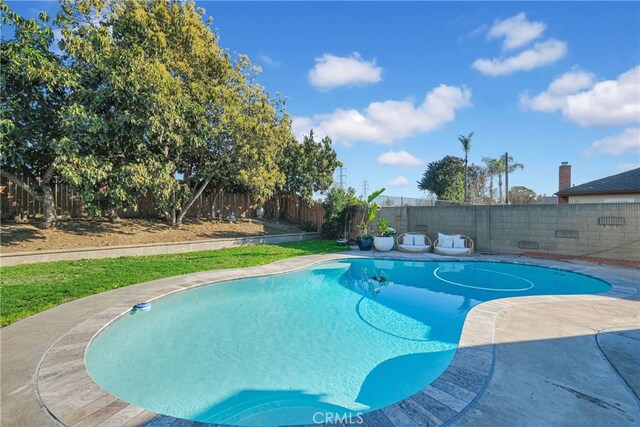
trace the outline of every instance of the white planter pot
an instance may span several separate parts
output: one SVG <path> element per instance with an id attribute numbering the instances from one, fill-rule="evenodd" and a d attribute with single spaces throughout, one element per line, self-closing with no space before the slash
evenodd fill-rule
<path id="1" fill-rule="evenodd" d="M 394 237 L 384 237 L 376 236 L 374 239 L 374 246 L 376 250 L 383 252 L 391 251 L 393 249 L 394 243 Z"/>

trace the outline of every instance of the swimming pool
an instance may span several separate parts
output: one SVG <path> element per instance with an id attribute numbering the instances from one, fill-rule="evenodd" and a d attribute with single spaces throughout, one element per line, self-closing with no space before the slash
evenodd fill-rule
<path id="1" fill-rule="evenodd" d="M 374 410 L 403 399 L 428 385 L 446 369 L 455 353 L 465 317 L 472 307 L 488 300 L 522 295 L 598 293 L 609 291 L 609 285 L 597 279 L 561 270 L 504 263 L 468 262 L 417 262 L 363 259 L 350 259 L 323 263 L 288 274 L 230 281 L 182 292 L 155 302 L 150 311 L 122 317 L 95 337 L 86 354 L 87 370 L 97 384 L 120 399 L 166 415 L 206 422 L 242 425 L 304 424 L 313 422 L 316 413 L 353 414 Z"/>

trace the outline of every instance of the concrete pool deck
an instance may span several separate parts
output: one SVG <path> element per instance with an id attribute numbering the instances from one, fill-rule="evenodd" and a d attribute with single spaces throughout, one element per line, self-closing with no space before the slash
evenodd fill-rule
<path id="1" fill-rule="evenodd" d="M 636 425 L 640 419 L 640 404 L 638 399 L 640 324 L 640 273 L 639 269 L 536 259 L 514 256 L 493 256 L 476 254 L 470 261 L 506 261 L 561 268 L 601 278 L 613 286 L 607 294 L 591 295 L 520 297 L 490 301 L 475 307 L 467 317 L 456 357 L 445 373 L 429 386 L 399 403 L 365 415 L 365 425 L 382 426 L 441 425 L 574 425 Z M 163 279 L 123 288 L 73 301 L 22 320 L 0 330 L 2 395 L 1 422 L 3 426 L 78 425 L 203 425 L 156 414 L 118 400 L 95 385 L 84 369 L 84 350 L 96 332 L 140 300 L 148 300 L 191 287 L 232 278 L 281 273 L 326 260 L 358 256 L 415 260 L 445 260 L 450 258 L 433 255 L 348 252 L 287 259 L 268 265 L 244 269 L 220 270 Z"/>

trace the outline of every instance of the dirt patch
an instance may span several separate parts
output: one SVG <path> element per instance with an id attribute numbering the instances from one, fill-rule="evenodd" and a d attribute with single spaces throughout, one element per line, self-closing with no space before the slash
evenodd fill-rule
<path id="1" fill-rule="evenodd" d="M 199 221 L 188 221 L 179 228 L 173 228 L 160 221 L 127 219 L 114 224 L 104 221 L 75 220 L 61 222 L 54 230 L 42 230 L 30 224 L 4 223 L 0 226 L 1 253 L 9 253 L 48 250 L 128 245 L 168 242 L 193 241 L 211 239 L 294 233 L 301 231 L 299 227 L 282 221 L 278 223 L 270 220 L 240 219 L 238 223 Z"/>

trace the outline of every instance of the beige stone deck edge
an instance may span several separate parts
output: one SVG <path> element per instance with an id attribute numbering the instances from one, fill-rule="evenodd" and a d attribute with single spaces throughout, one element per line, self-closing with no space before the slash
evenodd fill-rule
<path id="1" fill-rule="evenodd" d="M 495 364 L 494 330 L 496 319 L 503 310 L 519 305 L 562 301 L 591 300 L 595 295 L 553 295 L 504 298 L 483 303 L 473 308 L 467 315 L 456 354 L 444 373 L 435 381 L 417 393 L 393 405 L 364 414 L 365 423 L 395 426 L 413 425 L 418 421 L 428 421 L 430 425 L 446 424 L 458 418 L 477 401 L 486 388 Z M 36 392 L 38 401 L 57 424 L 72 425 L 79 423 L 83 425 L 144 425 L 153 420 L 153 424 L 169 425 L 176 420 L 123 402 L 103 391 L 93 381 L 86 370 L 85 361 L 86 350 L 94 337 L 115 320 L 127 313 L 136 301 L 129 300 L 94 315 L 71 329 L 56 341 L 43 356 L 38 366 L 36 376 Z M 287 259 L 261 266 L 241 269 L 219 270 L 173 277 L 170 283 L 165 279 L 157 280 L 165 285 L 141 294 L 138 300 L 154 301 L 194 287 L 219 283 L 239 278 L 279 274 L 305 268 L 321 262 L 339 259 L 370 257 L 371 254 L 337 253 L 324 255 L 313 255 Z M 373 253 L 374 258 L 414 261 L 452 260 L 473 261 L 504 260 L 504 257 L 484 258 L 428 258 L 418 255 L 385 254 Z M 597 297 L 622 297 L 634 294 L 635 290 L 628 287 L 613 276 L 597 277 L 612 286 L 608 293 L 597 294 Z M 84 342 L 84 347 L 69 358 L 58 359 L 57 354 L 65 354 L 61 347 Z M 591 276 L 589 267 L 577 264 L 561 264 L 562 269 Z M 518 262 L 522 264 L 559 268 L 551 262 L 536 259 L 532 262 Z"/>

